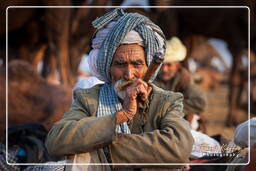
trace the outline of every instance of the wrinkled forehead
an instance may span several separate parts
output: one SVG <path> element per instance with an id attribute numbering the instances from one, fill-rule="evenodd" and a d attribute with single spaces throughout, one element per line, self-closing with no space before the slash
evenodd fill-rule
<path id="1" fill-rule="evenodd" d="M 121 44 L 116 50 L 113 57 L 113 61 L 118 60 L 126 61 L 133 60 L 137 60 L 139 59 L 143 61 L 146 61 L 146 57 L 144 47 L 140 46 L 142 45 L 134 44 Z"/>

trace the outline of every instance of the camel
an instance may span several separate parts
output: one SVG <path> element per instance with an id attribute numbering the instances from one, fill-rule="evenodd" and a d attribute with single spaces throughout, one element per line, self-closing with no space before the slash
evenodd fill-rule
<path id="1" fill-rule="evenodd" d="M 71 104 L 72 98 L 72 89 L 61 85 L 54 85 L 50 84 L 43 78 L 33 69 L 32 65 L 25 61 L 19 60 L 13 60 L 8 66 L 8 119 L 8 127 L 11 127 L 20 124 L 36 122 L 36 123 L 40 123 L 45 126 L 48 131 L 56 121 L 60 120 L 62 116 L 68 109 Z M 5 126 L 6 115 L 5 110 L 6 98 L 4 94 L 6 89 L 5 82 L 5 71 L 2 67 L 0 74 L 0 92 L 2 96 L 0 96 L 1 113 L 0 114 L 0 137 L 2 138 L 4 134 Z"/>

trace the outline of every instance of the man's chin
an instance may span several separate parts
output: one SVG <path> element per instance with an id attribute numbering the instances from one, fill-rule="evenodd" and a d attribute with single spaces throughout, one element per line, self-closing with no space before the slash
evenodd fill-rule
<path id="1" fill-rule="evenodd" d="M 162 76 L 160 77 L 162 81 L 167 82 L 170 80 L 171 80 L 172 76 L 170 75 L 165 75 L 167 76 Z"/>

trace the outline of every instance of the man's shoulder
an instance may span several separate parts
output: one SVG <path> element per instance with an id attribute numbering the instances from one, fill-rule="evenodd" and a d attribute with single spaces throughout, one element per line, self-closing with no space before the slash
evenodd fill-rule
<path id="1" fill-rule="evenodd" d="M 164 98 L 166 100 L 174 100 L 178 99 L 183 98 L 183 95 L 181 93 L 177 92 L 176 92 L 165 90 L 157 86 L 153 83 L 151 83 L 151 85 L 153 89 L 153 94 L 157 96 L 157 98 L 161 98 L 159 99 Z"/>
<path id="2" fill-rule="evenodd" d="M 184 96 L 187 97 L 185 96 L 192 97 L 197 97 L 202 98 L 206 100 L 206 92 L 194 83 L 191 83 L 188 87 L 186 91 L 184 91 Z"/>
<path id="3" fill-rule="evenodd" d="M 173 107 L 175 106 L 178 107 L 174 110 L 179 110 L 178 114 L 180 118 L 181 117 L 184 117 L 183 109 L 183 96 L 181 93 L 165 90 L 156 86 L 153 84 L 151 84 L 153 89 L 151 101 L 150 103 L 151 109 L 154 113 L 155 113 L 161 112 L 159 113 L 161 116 L 165 116 L 166 112 L 170 109 L 173 110 L 172 106 Z"/>
<path id="4" fill-rule="evenodd" d="M 90 88 L 76 88 L 73 92 L 74 98 L 78 98 L 81 97 L 79 98 L 89 97 L 93 97 L 98 96 L 99 90 L 103 84 L 98 84 Z"/>

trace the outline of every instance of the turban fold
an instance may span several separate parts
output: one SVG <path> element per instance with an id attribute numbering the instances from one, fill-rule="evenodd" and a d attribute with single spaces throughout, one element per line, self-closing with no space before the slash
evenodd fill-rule
<path id="1" fill-rule="evenodd" d="M 121 44 L 125 44 L 136 43 L 144 47 L 146 54 L 146 61 L 148 66 L 152 60 L 153 54 L 157 52 L 165 53 L 165 37 L 161 29 L 150 20 L 148 18 L 137 13 L 126 13 L 121 9 L 114 9 L 103 16 L 98 18 L 92 22 L 93 26 L 97 29 L 97 33 L 92 41 L 92 49 L 89 54 L 89 60 L 90 70 L 93 71 L 93 75 L 103 81 L 107 82 L 111 82 L 111 76 L 109 72 L 113 57 L 116 50 Z"/>

